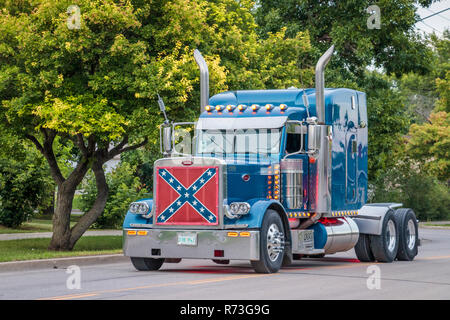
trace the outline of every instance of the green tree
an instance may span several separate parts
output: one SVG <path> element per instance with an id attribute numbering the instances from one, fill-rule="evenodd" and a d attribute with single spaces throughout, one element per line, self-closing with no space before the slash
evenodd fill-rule
<path id="1" fill-rule="evenodd" d="M 409 156 L 420 164 L 421 170 L 431 176 L 437 177 L 440 180 L 446 182 L 450 180 L 450 114 L 444 111 L 430 114 L 430 123 L 416 124 L 411 125 L 408 136 L 406 147 L 406 151 Z"/>
<path id="2" fill-rule="evenodd" d="M 306 65 L 302 71 L 295 65 L 309 55 L 310 46 L 307 33 L 299 33 L 288 39 L 282 30 L 261 41 L 256 34 L 256 25 L 250 13 L 254 3 L 244 0 L 198 1 L 178 0 L 172 1 L 80 0 L 76 2 L 80 9 L 80 28 L 68 28 L 66 11 L 73 1 L 65 0 L 23 1 L 18 5 L 9 1 L 0 1 L 4 8 L 0 14 L 0 96 L 1 106 L 0 121 L 19 137 L 30 140 L 47 160 L 52 177 L 58 188 L 55 212 L 53 219 L 53 235 L 49 248 L 53 250 L 70 250 L 88 227 L 93 224 L 103 211 L 108 199 L 108 185 L 102 165 L 117 155 L 140 147 L 148 143 L 157 144 L 158 125 L 162 120 L 156 107 L 156 92 L 163 96 L 172 119 L 192 120 L 199 113 L 198 98 L 198 71 L 192 55 L 194 49 L 199 48 L 207 60 L 210 72 L 211 92 L 255 86 L 260 87 L 284 87 L 312 77 L 312 68 Z M 75 190 L 90 169 L 95 177 L 97 192 L 92 206 L 71 229 L 69 221 Z M 68 149 L 75 166 L 66 172 L 60 167 L 63 162 L 58 157 L 57 143 Z"/>
<path id="3" fill-rule="evenodd" d="M 373 63 L 376 67 L 381 67 L 389 74 L 394 73 L 398 75 L 409 71 L 428 72 L 431 53 L 426 46 L 426 42 L 414 31 L 414 26 L 419 17 L 416 13 L 417 5 L 429 6 L 433 0 L 404 0 L 394 1 L 384 0 L 375 2 L 366 0 L 319 1 L 315 0 L 262 0 L 257 2 L 256 19 L 259 26 L 259 32 L 263 36 L 268 32 L 276 32 L 286 26 L 288 36 L 292 36 L 300 31 L 309 31 L 313 47 L 317 48 L 319 52 L 323 52 L 333 43 L 336 47 L 337 55 L 331 63 L 335 66 L 349 71 L 353 75 L 362 76 L 366 67 Z M 368 29 L 367 22 L 370 15 L 367 10 L 373 3 L 380 7 L 381 28 Z"/>
<path id="4" fill-rule="evenodd" d="M 399 77 L 397 82 L 400 93 L 404 98 L 407 107 L 407 111 L 412 122 L 417 123 L 429 122 L 429 116 L 433 110 L 450 112 L 450 104 L 449 100 L 450 90 L 450 52 L 450 30 L 443 31 L 443 36 L 439 37 L 433 34 L 429 37 L 428 42 L 433 53 L 430 65 L 430 72 L 427 74 L 420 74 L 416 72 L 410 72 Z"/>
<path id="5" fill-rule="evenodd" d="M 395 165 L 399 159 L 399 152 L 398 148 L 403 141 L 403 135 L 407 133 L 410 124 L 410 120 L 406 111 L 406 107 L 403 98 L 398 90 L 394 90 L 394 80 L 375 71 L 366 74 L 366 82 L 363 89 L 367 94 L 369 148 L 368 167 L 369 181 L 373 181 L 381 174 Z"/>
<path id="6" fill-rule="evenodd" d="M 134 77 L 133 71 L 147 61 L 142 52 L 145 47 L 140 41 L 131 42 L 124 35 L 139 27 L 139 23 L 135 17 L 130 6 L 125 3 L 117 4 L 110 1 L 78 1 L 79 6 L 83 11 L 81 28 L 72 30 L 67 27 L 67 8 L 71 3 L 67 1 L 42 1 L 28 14 L 12 14 L 5 10 L 0 14 L 1 41 L 2 45 L 0 50 L 1 68 L 0 96 L 2 101 L 1 121 L 18 135 L 31 141 L 47 160 L 52 177 L 58 188 L 55 212 L 53 218 L 53 235 L 49 248 L 56 250 L 72 249 L 77 240 L 102 212 L 106 202 L 108 189 L 102 165 L 117 154 L 139 146 L 146 142 L 142 135 L 136 134 L 137 128 L 149 126 L 148 117 L 143 117 L 144 110 L 141 105 L 132 103 L 135 99 L 132 92 L 127 91 L 127 86 Z M 69 222 L 74 192 L 89 168 L 93 170 L 99 192 L 93 206 L 71 230 Z M 54 151 L 55 140 L 58 136 L 62 139 L 71 140 L 78 150 L 78 161 L 75 168 L 67 176 L 63 175 Z"/>

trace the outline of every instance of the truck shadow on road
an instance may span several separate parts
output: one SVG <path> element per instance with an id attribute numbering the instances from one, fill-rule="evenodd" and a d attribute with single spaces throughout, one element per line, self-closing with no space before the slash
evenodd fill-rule
<path id="1" fill-rule="evenodd" d="M 176 268 L 160 269 L 160 272 L 175 273 L 188 273 L 211 274 L 254 274 L 255 272 L 250 264 L 242 263 L 232 263 L 226 266 L 222 265 L 200 265 L 187 268 Z M 281 268 L 281 272 L 284 270 L 300 270 L 313 268 L 346 266 L 352 264 L 360 264 L 359 259 L 339 258 L 324 257 L 326 258 L 307 258 L 294 261 L 291 265 Z"/>

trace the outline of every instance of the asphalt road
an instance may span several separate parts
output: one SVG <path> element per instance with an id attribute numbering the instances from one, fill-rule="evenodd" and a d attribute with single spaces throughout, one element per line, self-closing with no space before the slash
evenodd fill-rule
<path id="1" fill-rule="evenodd" d="M 248 261 L 235 261 L 228 265 L 219 265 L 207 260 L 185 260 L 177 264 L 164 264 L 159 272 L 137 272 L 129 262 L 80 266 L 80 288 L 68 289 L 68 281 L 75 273 L 68 274 L 66 269 L 45 269 L 29 271 L 0 272 L 0 299 L 43 299 L 47 300 L 112 299 L 156 299 L 173 300 L 177 299 L 210 300 L 220 299 L 245 300 L 320 299 L 450 299 L 450 229 L 419 229 L 422 245 L 419 249 L 419 254 L 413 262 L 403 262 L 397 261 L 387 264 L 362 263 L 357 260 L 353 250 L 319 259 L 303 259 L 275 274 L 255 274 Z M 78 283 L 69 281 L 69 287 L 74 287 Z"/>

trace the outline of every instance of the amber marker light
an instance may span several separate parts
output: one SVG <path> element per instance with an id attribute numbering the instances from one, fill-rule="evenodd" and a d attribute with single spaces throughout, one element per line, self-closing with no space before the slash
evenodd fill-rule
<path id="1" fill-rule="evenodd" d="M 285 104 L 280 104 L 279 108 L 281 108 L 279 109 L 283 111 L 287 109 L 287 105 Z"/>
<path id="2" fill-rule="evenodd" d="M 222 105 L 216 105 L 215 109 L 217 110 L 215 111 L 220 111 L 225 107 Z"/>
<path id="3" fill-rule="evenodd" d="M 228 237 L 238 237 L 238 232 L 229 232 L 227 233 Z"/>
<path id="4" fill-rule="evenodd" d="M 206 107 L 205 105 L 205 109 L 208 113 L 209 112 L 212 110 L 212 106 L 211 105 L 207 105 Z"/>
<path id="5" fill-rule="evenodd" d="M 237 106 L 233 105 L 227 105 L 226 108 L 229 112 L 232 112 L 235 108 Z"/>
<path id="6" fill-rule="evenodd" d="M 257 111 L 260 107 L 259 105 L 255 104 L 254 103 L 251 107 L 251 108 L 253 111 Z"/>
<path id="7" fill-rule="evenodd" d="M 128 230 L 127 233 L 129 235 L 136 235 L 137 234 L 136 230 Z"/>
<path id="8" fill-rule="evenodd" d="M 244 111 L 247 107 L 247 106 L 243 104 L 239 104 L 237 107 L 238 110 L 240 111 Z"/>

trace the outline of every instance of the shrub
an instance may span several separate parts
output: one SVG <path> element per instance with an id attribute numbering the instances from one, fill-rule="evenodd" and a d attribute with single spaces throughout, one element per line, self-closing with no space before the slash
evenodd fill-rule
<path id="1" fill-rule="evenodd" d="M 379 178 L 372 187 L 374 192 L 370 202 L 398 202 L 402 203 L 404 207 L 412 208 L 415 212 L 418 219 L 426 221 L 433 220 L 446 220 L 450 219 L 450 191 L 447 185 L 443 182 L 439 181 L 436 177 L 430 176 L 421 171 L 419 167 L 411 165 L 411 163 L 403 163 L 388 171 Z"/>
<path id="2" fill-rule="evenodd" d="M 51 204 L 54 187 L 47 168 L 39 157 L 35 154 L 31 154 L 20 161 L 9 158 L 0 158 L 0 224 L 12 228 L 17 228 L 25 221 L 41 210 L 46 208 Z"/>
<path id="3" fill-rule="evenodd" d="M 109 189 L 109 193 L 107 203 L 102 214 L 93 225 L 94 228 L 120 228 L 130 203 L 140 198 L 143 198 L 147 192 L 146 188 L 142 188 L 139 179 L 135 174 L 135 167 L 127 163 L 122 162 L 111 172 L 106 174 L 107 181 Z M 79 200 L 81 210 L 85 212 L 91 208 L 96 198 L 97 191 L 94 175 L 90 172 L 86 177 L 83 185 L 84 191 Z"/>

